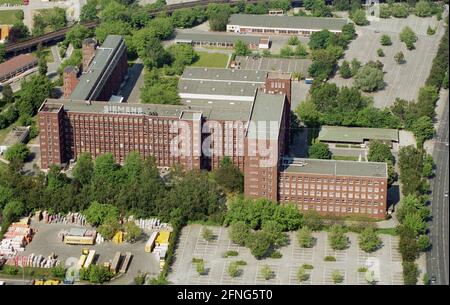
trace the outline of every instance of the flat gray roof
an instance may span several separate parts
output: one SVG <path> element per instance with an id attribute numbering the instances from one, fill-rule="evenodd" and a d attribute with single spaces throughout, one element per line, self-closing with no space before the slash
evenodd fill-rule
<path id="1" fill-rule="evenodd" d="M 108 113 L 111 114 L 150 115 L 154 115 L 159 117 L 174 118 L 181 118 L 184 112 L 195 112 L 202 113 L 203 116 L 211 120 L 231 120 L 248 121 L 251 104 L 245 108 L 241 107 L 221 107 L 218 105 L 211 106 L 201 105 L 177 105 L 155 104 L 131 103 L 114 103 L 99 101 L 93 101 L 89 104 L 84 101 L 79 101 L 68 99 L 47 99 L 41 107 L 40 111 L 44 111 L 57 112 L 62 107 L 66 112 L 102 114 Z"/>
<path id="2" fill-rule="evenodd" d="M 220 96 L 235 96 L 236 98 L 243 97 L 253 97 L 258 87 L 258 83 L 243 83 L 228 81 L 223 82 L 203 80 L 196 80 L 180 79 L 178 86 L 178 90 L 181 98 L 186 94 L 201 95 L 214 95 L 221 100 Z"/>
<path id="3" fill-rule="evenodd" d="M 99 46 L 96 50 L 95 56 L 92 61 L 87 72 L 82 74 L 79 79 L 79 82 L 75 88 L 71 95 L 71 99 L 78 100 L 89 100 L 96 87 L 99 83 L 104 74 L 111 62 L 119 47 L 123 42 L 122 36 L 118 35 L 108 35 L 100 48 Z M 94 99 L 96 98 L 94 95 Z"/>
<path id="4" fill-rule="evenodd" d="M 278 139 L 281 121 L 284 106 L 285 94 L 267 94 L 260 90 L 257 92 L 250 121 L 253 123 L 249 126 L 248 133 L 248 138 L 253 139 Z"/>
<path id="5" fill-rule="evenodd" d="M 175 36 L 175 41 L 188 42 L 194 42 L 192 41 L 201 42 L 228 43 L 234 43 L 239 40 L 240 40 L 247 44 L 253 44 L 258 45 L 261 38 L 269 38 L 266 36 L 242 35 L 239 35 L 227 33 L 220 34 L 218 33 L 200 33 L 182 32 L 178 32 Z"/>
<path id="6" fill-rule="evenodd" d="M 190 67 L 186 67 L 180 79 L 201 80 L 215 81 L 228 82 L 245 82 L 264 83 L 267 75 L 267 71 L 253 70 L 230 69 L 224 68 L 212 68 Z"/>
<path id="7" fill-rule="evenodd" d="M 339 126 L 322 126 L 318 137 L 319 141 L 332 142 L 362 143 L 366 140 L 375 140 L 390 141 L 399 142 L 399 133 L 397 129 L 373 128 L 347 127 Z"/>
<path id="8" fill-rule="evenodd" d="M 281 164 L 281 171 L 288 173 L 299 173 L 323 175 L 338 176 L 356 176 L 380 178 L 387 178 L 387 163 L 375 162 L 360 162 L 356 161 L 334 160 L 306 159 L 302 158 L 283 158 Z"/>
<path id="9" fill-rule="evenodd" d="M 344 19 L 340 18 L 308 17 L 298 16 L 272 16 L 264 15 L 242 14 L 234 14 L 230 17 L 228 25 L 248 26 L 270 28 L 281 28 L 304 29 L 321 30 L 326 29 L 336 31 L 341 31 L 342 27 L 348 22 Z"/>

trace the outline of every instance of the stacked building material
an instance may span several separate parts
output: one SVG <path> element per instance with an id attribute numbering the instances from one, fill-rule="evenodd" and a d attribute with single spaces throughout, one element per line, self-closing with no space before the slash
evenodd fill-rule
<path id="1" fill-rule="evenodd" d="M 87 222 L 85 216 L 80 213 L 76 213 L 70 212 L 66 215 L 63 215 L 59 213 L 57 214 L 51 215 L 46 211 L 45 210 L 42 214 L 42 218 L 45 223 L 60 223 L 73 225 L 82 226 L 86 226 Z"/>
<path id="2" fill-rule="evenodd" d="M 40 255 L 35 255 L 33 252 L 31 255 L 25 256 L 16 255 L 13 259 L 9 260 L 8 260 L 7 264 L 17 266 L 25 267 L 44 268 L 52 268 L 56 266 L 60 265 L 60 261 L 52 255 L 51 255 L 46 258 L 44 256 Z"/>
<path id="3" fill-rule="evenodd" d="M 169 229 L 172 227 L 167 223 L 162 223 L 158 218 L 142 219 L 134 219 L 131 215 L 128 219 L 128 221 L 134 221 L 137 226 L 142 229 L 150 230 L 159 229 Z"/>
<path id="4" fill-rule="evenodd" d="M 96 240 L 95 239 L 96 244 L 100 244 L 104 242 L 104 237 L 101 236 L 101 234 L 97 233 Z"/>
<path id="5" fill-rule="evenodd" d="M 16 222 L 11 224 L 7 231 L 4 235 L 4 239 L 0 243 L 0 256 L 4 256 L 6 258 L 11 258 L 15 256 L 18 252 L 22 252 L 25 250 L 25 246 L 32 240 L 33 231 L 27 223 Z"/>

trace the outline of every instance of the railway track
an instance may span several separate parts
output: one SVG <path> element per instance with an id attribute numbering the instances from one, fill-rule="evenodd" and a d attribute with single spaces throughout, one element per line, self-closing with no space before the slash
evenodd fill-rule
<path id="1" fill-rule="evenodd" d="M 39 44 L 46 44 L 50 42 L 53 42 L 64 39 L 66 33 L 74 26 L 72 25 L 37 37 L 33 37 L 19 42 L 5 45 L 5 51 L 6 55 L 14 54 L 29 50 L 36 47 Z M 235 4 L 240 0 L 199 0 L 196 1 L 167 5 L 160 9 L 154 10 L 149 11 L 150 16 L 155 16 L 163 12 L 170 14 L 175 10 L 183 8 L 204 7 L 210 4 Z M 90 21 L 92 22 L 83 23 L 86 27 L 93 28 L 98 25 L 99 21 Z M 268 2 L 266 0 L 247 0 L 246 3 Z M 302 2 L 301 0 L 292 0 L 293 3 L 297 3 Z"/>

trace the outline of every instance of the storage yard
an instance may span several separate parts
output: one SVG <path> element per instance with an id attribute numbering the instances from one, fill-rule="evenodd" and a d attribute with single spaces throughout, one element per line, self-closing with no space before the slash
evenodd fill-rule
<path id="1" fill-rule="evenodd" d="M 133 221 L 143 230 L 143 234 L 133 243 L 123 242 L 123 232 L 117 232 L 112 241 L 104 241 L 103 237 L 95 231 L 95 229 L 86 224 L 86 219 L 79 213 L 70 213 L 66 216 L 60 215 L 49 215 L 45 212 L 38 212 L 33 218 L 29 226 L 25 219 L 18 223 L 12 224 L 1 243 L 0 254 L 6 258 L 6 265 L 16 266 L 50 268 L 61 265 L 74 270 L 88 267 L 93 264 L 109 267 L 116 276 L 109 284 L 134 284 L 134 278 L 139 272 L 147 273 L 150 278 L 158 276 L 160 270 L 164 266 L 168 243 L 172 228 L 168 224 L 162 223 L 157 219 L 127 219 Z M 37 281 L 34 285 L 56 285 L 56 282 Z M 78 279 L 76 275 L 66 277 L 68 284 Z"/>

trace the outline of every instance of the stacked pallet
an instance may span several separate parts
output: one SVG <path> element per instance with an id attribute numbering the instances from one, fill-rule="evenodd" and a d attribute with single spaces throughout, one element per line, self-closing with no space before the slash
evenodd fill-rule
<path id="1" fill-rule="evenodd" d="M 27 256 L 21 256 L 17 255 L 13 258 L 8 260 L 6 264 L 14 266 L 28 267 L 41 268 L 52 268 L 56 266 L 60 265 L 60 261 L 52 255 L 45 257 L 42 255 L 35 255 L 34 253 Z"/>
<path id="2" fill-rule="evenodd" d="M 52 215 L 45 211 L 42 214 L 43 221 L 46 223 L 58 223 L 74 225 L 82 226 L 86 226 L 87 222 L 85 216 L 80 213 L 74 213 L 70 212 L 66 215 L 65 216 L 59 213 Z"/>
<path id="3" fill-rule="evenodd" d="M 134 221 L 135 223 L 139 228 L 149 230 L 170 229 L 171 227 L 168 223 L 164 223 L 159 220 L 158 218 L 142 219 L 134 219 L 132 215 L 128 219 L 128 221 Z"/>
<path id="4" fill-rule="evenodd" d="M 33 231 L 28 224 L 24 223 L 17 222 L 11 224 L 7 231 L 4 235 L 4 239 L 0 243 L 0 256 L 5 256 L 3 257 L 10 258 L 16 256 L 18 252 L 22 252 L 25 250 L 25 246 L 32 240 Z"/>

